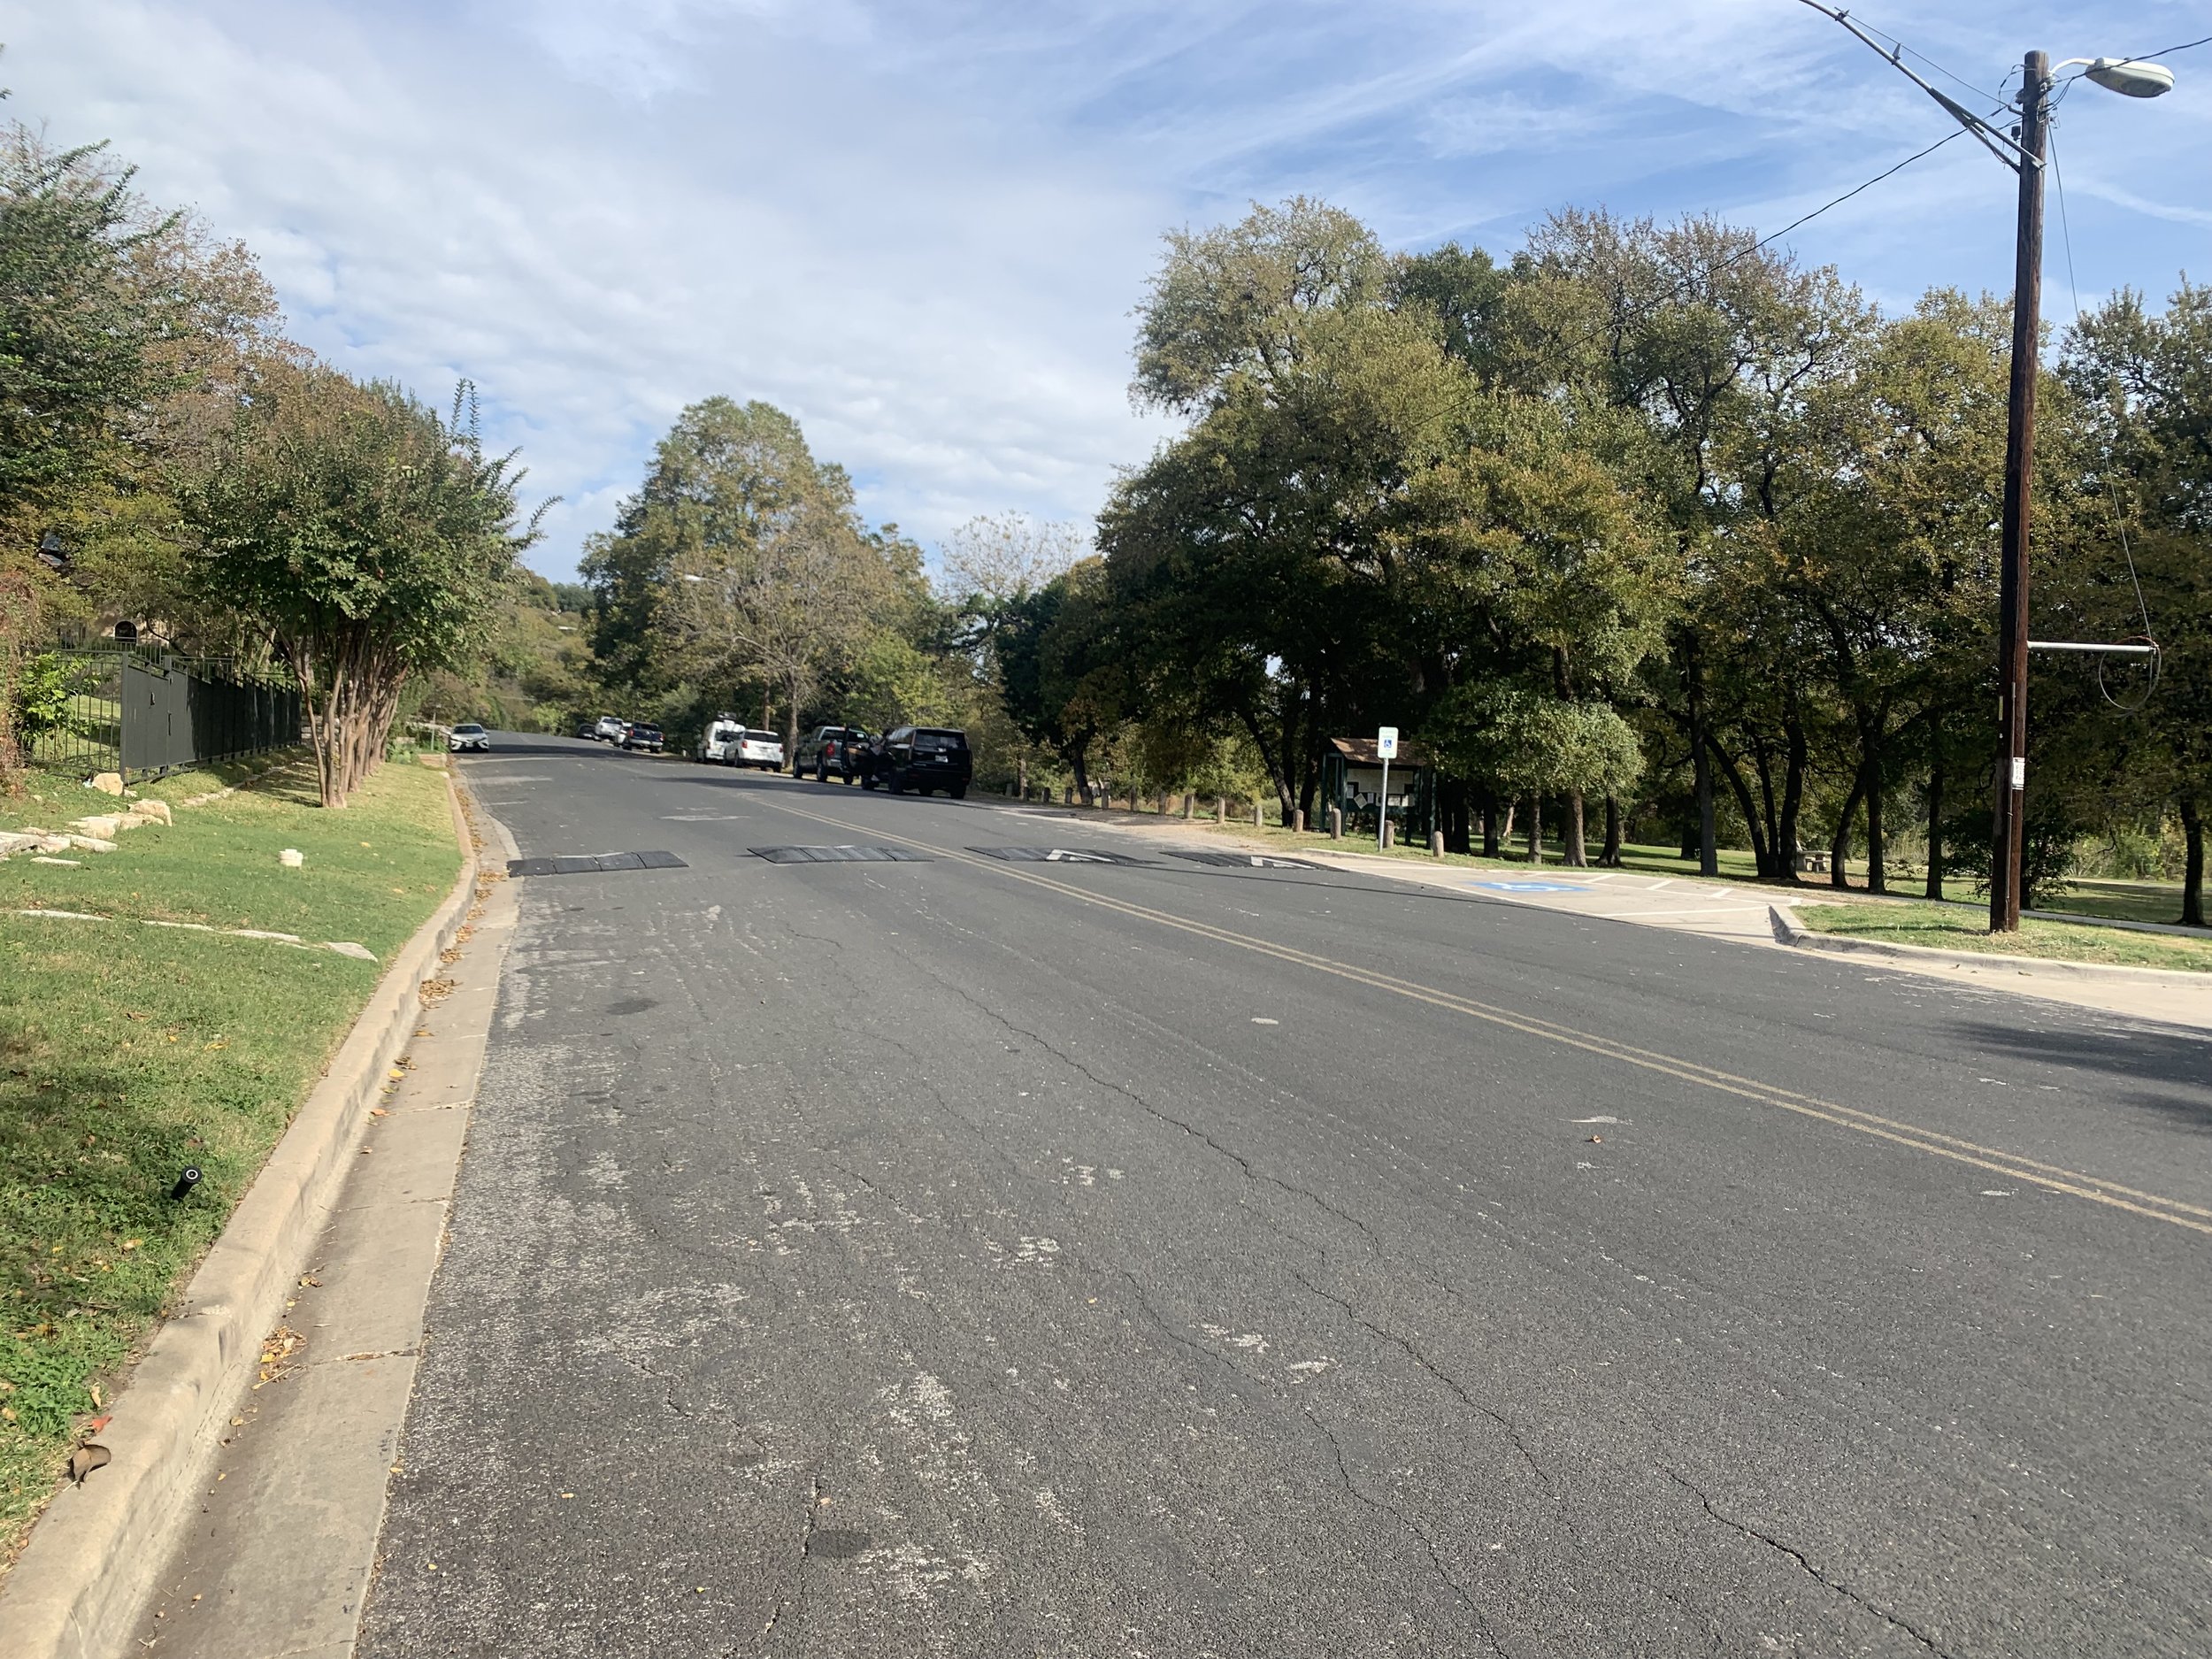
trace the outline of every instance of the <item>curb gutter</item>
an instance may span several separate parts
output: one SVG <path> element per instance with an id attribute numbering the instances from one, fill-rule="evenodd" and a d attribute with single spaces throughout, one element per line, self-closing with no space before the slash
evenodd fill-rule
<path id="1" fill-rule="evenodd" d="M 1769 906 L 1770 919 L 1776 941 L 1783 946 L 1834 953 L 1879 956 L 1918 966 L 1943 966 L 1968 969 L 2007 969 L 2049 977 L 2194 987 L 2212 994 L 2212 973 L 2103 964 L 1977 951 L 1958 951 L 1816 933 L 1805 928 L 1778 906 Z"/>
<path id="2" fill-rule="evenodd" d="M 103 1437 L 113 1461 L 84 1486 L 62 1487 L 35 1525 L 28 1543 L 0 1587 L 0 1654 L 66 1659 L 108 1659 L 129 1650 L 138 1609 L 150 1594 L 214 1460 L 227 1420 L 255 1373 L 264 1338 L 274 1325 L 351 1166 L 351 1157 L 387 1077 L 421 1016 L 418 989 L 465 923 L 479 867 L 450 772 L 448 800 L 465 863 L 454 887 L 435 913 L 393 957 L 378 987 L 198 1269 L 173 1315 L 162 1326 L 111 1408 L 114 1420 Z"/>

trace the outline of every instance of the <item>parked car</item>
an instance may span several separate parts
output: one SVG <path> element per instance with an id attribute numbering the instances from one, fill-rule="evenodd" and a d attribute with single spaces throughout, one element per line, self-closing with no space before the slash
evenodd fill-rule
<path id="1" fill-rule="evenodd" d="M 738 751 L 746 730 L 742 723 L 728 713 L 722 713 L 708 722 L 702 737 L 698 751 L 698 758 L 705 764 L 738 764 Z"/>
<path id="2" fill-rule="evenodd" d="M 608 716 L 598 718 L 593 734 L 598 739 L 620 747 L 626 735 L 628 723 L 617 717 Z"/>
<path id="3" fill-rule="evenodd" d="M 625 750 L 661 753 L 664 746 L 663 733 L 657 726 L 641 723 L 630 723 L 619 744 Z"/>
<path id="4" fill-rule="evenodd" d="M 910 791 L 926 795 L 941 788 L 953 799 L 964 799 L 972 777 L 972 756 L 964 732 L 949 728 L 905 726 L 895 729 L 869 746 L 863 787 L 884 787 L 895 794 Z"/>
<path id="5" fill-rule="evenodd" d="M 480 723 L 470 722 L 457 725 L 451 728 L 449 736 L 449 752 L 477 751 L 488 752 L 491 747 L 488 730 Z"/>
<path id="6" fill-rule="evenodd" d="M 869 734 L 860 728 L 842 726 L 820 726 L 800 740 L 791 764 L 794 776 L 813 775 L 818 781 L 827 783 L 833 775 L 849 785 L 860 775 L 859 755 L 869 741 Z"/>
<path id="7" fill-rule="evenodd" d="M 771 771 L 781 771 L 784 764 L 785 749 L 780 736 L 774 733 L 757 728 L 748 728 L 739 739 L 733 764 Z"/>
<path id="8" fill-rule="evenodd" d="M 588 719 L 580 724 L 574 734 L 579 739 L 595 741 L 600 737 L 598 723 Z"/>

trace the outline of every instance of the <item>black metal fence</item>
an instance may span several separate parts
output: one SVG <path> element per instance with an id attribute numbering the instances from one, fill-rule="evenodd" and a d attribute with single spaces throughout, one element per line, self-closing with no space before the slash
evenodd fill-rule
<path id="1" fill-rule="evenodd" d="M 56 651 L 33 659 L 61 680 L 60 690 L 31 728 L 19 733 L 33 764 L 86 775 L 108 770 L 134 780 L 300 743 L 303 710 L 298 689 L 277 681 L 240 673 L 234 663 L 224 658 L 189 658 L 138 648 Z"/>

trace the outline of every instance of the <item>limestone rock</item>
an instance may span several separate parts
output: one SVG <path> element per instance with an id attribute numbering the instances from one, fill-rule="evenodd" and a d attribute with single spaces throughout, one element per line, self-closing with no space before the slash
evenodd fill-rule
<path id="1" fill-rule="evenodd" d="M 279 857 L 280 865 L 287 868 L 300 868 L 303 864 L 303 856 L 298 849 L 286 849 L 280 851 Z"/>
<path id="2" fill-rule="evenodd" d="M 122 821 L 122 814 L 108 814 L 87 816 L 72 821 L 69 828 L 81 835 L 102 839 L 111 840 L 119 833 Z"/>
<path id="3" fill-rule="evenodd" d="M 173 825 L 173 816 L 170 803 L 158 798 L 144 797 L 136 801 L 132 809 L 133 812 L 143 818 L 167 826 Z"/>
<path id="4" fill-rule="evenodd" d="M 96 774 L 89 780 L 88 787 L 111 795 L 121 796 L 125 791 L 124 780 L 119 772 L 104 772 Z"/>
<path id="5" fill-rule="evenodd" d="M 88 852 L 107 853 L 118 850 L 118 844 L 114 840 L 85 834 L 73 834 L 64 839 L 64 846 L 54 850 L 77 850 Z"/>

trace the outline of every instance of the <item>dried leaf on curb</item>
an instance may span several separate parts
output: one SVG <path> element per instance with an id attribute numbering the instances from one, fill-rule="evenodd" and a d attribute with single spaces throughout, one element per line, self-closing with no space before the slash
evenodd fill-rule
<path id="1" fill-rule="evenodd" d="M 281 1324 L 264 1342 L 259 1357 L 259 1384 L 279 1379 L 288 1374 L 306 1344 L 306 1338 Z"/>
<path id="2" fill-rule="evenodd" d="M 109 1448 L 96 1443 L 88 1443 L 81 1446 L 70 1455 L 67 1471 L 73 1482 L 81 1486 L 90 1472 L 111 1463 L 112 1459 Z"/>

